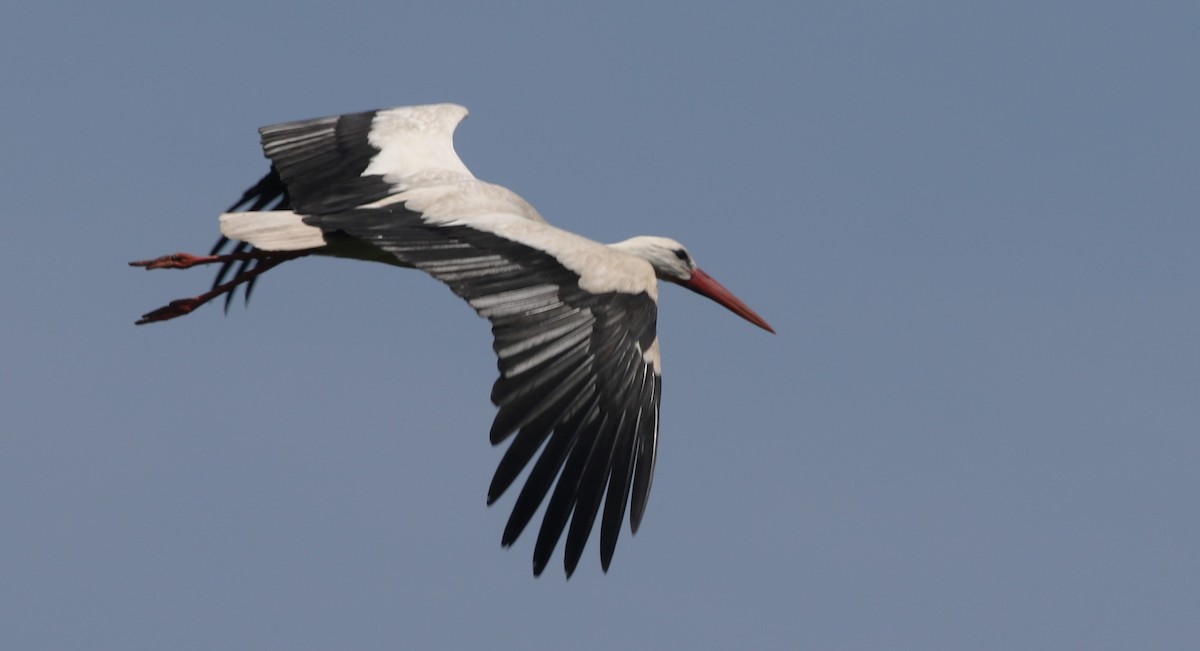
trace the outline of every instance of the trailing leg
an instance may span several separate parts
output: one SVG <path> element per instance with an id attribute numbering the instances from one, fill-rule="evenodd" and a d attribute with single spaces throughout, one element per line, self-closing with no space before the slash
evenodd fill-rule
<path id="1" fill-rule="evenodd" d="M 167 320 L 188 314 L 208 302 L 222 295 L 230 295 L 239 286 L 247 283 L 247 288 L 258 276 L 286 261 L 307 255 L 313 250 L 274 252 L 253 249 L 221 255 L 197 256 L 192 254 L 180 253 L 162 256 L 151 260 L 136 261 L 128 264 L 149 270 L 169 268 L 180 269 L 218 263 L 227 265 L 240 260 L 243 264 L 242 270 L 226 282 L 215 285 L 210 291 L 194 297 L 175 300 L 164 306 L 143 315 L 135 324 L 140 325 Z"/>

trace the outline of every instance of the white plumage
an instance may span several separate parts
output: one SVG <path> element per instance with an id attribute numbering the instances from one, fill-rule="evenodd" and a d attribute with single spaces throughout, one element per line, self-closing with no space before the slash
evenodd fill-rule
<path id="1" fill-rule="evenodd" d="M 528 464 L 532 465 L 501 540 L 506 547 L 514 541 L 549 495 L 534 552 L 534 573 L 540 573 L 564 531 L 568 535 L 563 559 L 568 575 L 574 570 L 596 519 L 601 518 L 601 563 L 607 571 L 628 504 L 631 529 L 637 531 L 649 493 L 657 447 L 661 364 L 656 328 L 657 278 L 671 281 L 710 297 L 755 324 L 773 332 L 766 322 L 700 269 L 683 246 L 667 238 L 641 236 L 607 246 L 548 224 L 529 203 L 508 189 L 476 179 L 454 152 L 452 134 L 468 110 L 452 103 L 358 113 L 269 126 L 259 130 L 272 170 L 219 219 L 223 238 L 208 257 L 179 254 L 133 264 L 151 269 L 222 263 L 212 291 L 175 302 L 142 316 L 141 324 L 178 317 L 221 295 L 228 300 L 239 285 L 249 289 L 262 273 L 288 260 L 315 254 L 384 262 L 423 270 L 443 282 L 492 323 L 499 373 L 491 398 L 499 408 L 491 433 L 493 444 L 512 439 L 489 488 L 489 504 L 500 496 Z"/>

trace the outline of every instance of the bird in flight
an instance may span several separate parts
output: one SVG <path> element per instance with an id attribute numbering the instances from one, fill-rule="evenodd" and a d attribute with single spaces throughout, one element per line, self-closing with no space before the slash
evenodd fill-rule
<path id="1" fill-rule="evenodd" d="M 755 325 L 773 333 L 767 322 L 697 266 L 687 249 L 669 238 L 641 236 L 605 245 L 550 225 L 528 202 L 506 188 L 476 179 L 454 152 L 452 137 L 468 110 L 450 103 L 363 112 L 273 125 L 260 129 L 262 149 L 271 164 L 270 171 L 219 218 L 222 236 L 208 256 L 179 253 L 129 264 L 149 270 L 220 264 L 212 289 L 198 296 L 177 300 L 141 316 L 138 325 L 177 318 L 222 295 L 227 310 L 238 286 L 248 298 L 258 276 L 285 262 L 312 254 L 366 260 L 421 270 L 441 281 L 491 323 L 500 376 L 493 385 L 490 399 L 499 408 L 489 434 L 494 446 L 512 438 L 488 487 L 488 505 L 494 503 L 533 461 L 503 532 L 502 546 L 513 544 L 549 496 L 533 551 L 533 574 L 540 575 L 565 531 L 564 568 L 569 578 L 599 517 L 601 567 L 607 572 L 628 507 L 630 528 L 635 534 L 642 520 L 653 478 L 659 427 L 661 372 L 656 326 L 658 279 L 678 284 L 714 300 Z"/>

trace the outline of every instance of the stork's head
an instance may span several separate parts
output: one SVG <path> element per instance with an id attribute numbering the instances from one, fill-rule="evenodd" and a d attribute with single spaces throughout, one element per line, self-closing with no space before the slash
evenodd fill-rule
<path id="1" fill-rule="evenodd" d="M 658 278 L 686 287 L 719 303 L 754 324 L 770 332 L 775 332 L 769 324 L 723 286 L 698 267 L 690 254 L 683 245 L 669 238 L 653 236 L 639 236 L 614 244 L 613 246 L 645 260 L 651 264 Z"/>

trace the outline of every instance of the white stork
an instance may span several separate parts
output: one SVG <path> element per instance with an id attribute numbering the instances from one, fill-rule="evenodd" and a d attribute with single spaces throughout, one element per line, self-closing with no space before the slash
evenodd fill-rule
<path id="1" fill-rule="evenodd" d="M 566 529 L 564 564 L 568 578 L 577 565 L 603 501 L 600 554 L 603 570 L 608 571 L 628 503 L 631 531 L 636 532 L 644 514 L 655 465 L 661 383 L 656 324 L 657 278 L 673 282 L 713 299 L 759 327 L 774 332 L 766 321 L 696 266 L 686 248 L 669 238 L 641 236 L 607 246 L 549 225 L 531 205 L 508 189 L 476 179 L 454 152 L 452 135 L 468 110 L 452 103 L 355 113 L 260 128 L 262 146 L 272 170 L 219 219 L 222 237 L 208 257 L 180 253 L 130 264 L 150 269 L 223 264 L 210 292 L 174 302 L 144 315 L 138 324 L 174 319 L 223 294 L 227 308 L 237 286 L 244 284 L 247 298 L 257 276 L 282 262 L 307 255 L 323 255 L 384 262 L 425 271 L 448 286 L 491 323 L 500 374 L 490 396 L 499 409 L 489 435 L 495 445 L 516 434 L 498 466 L 488 492 L 488 505 L 500 497 L 540 449 L 503 532 L 502 546 L 511 546 L 550 494 L 534 550 L 532 571 L 539 576 Z M 240 268 L 227 282 L 234 263 Z"/>

